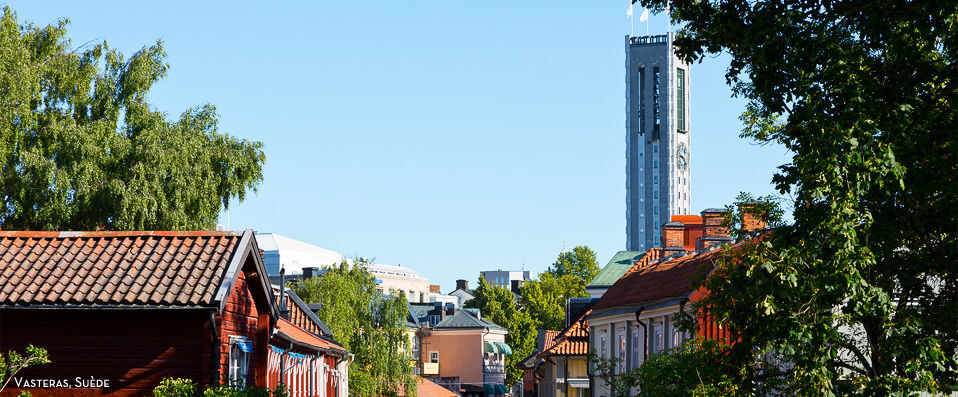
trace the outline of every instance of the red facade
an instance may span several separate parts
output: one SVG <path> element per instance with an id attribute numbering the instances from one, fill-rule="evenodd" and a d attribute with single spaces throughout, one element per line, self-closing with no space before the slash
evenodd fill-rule
<path id="1" fill-rule="evenodd" d="M 349 354 L 327 336 L 325 340 L 282 319 L 251 231 L 243 233 L 223 232 L 0 232 L 0 352 L 21 351 L 30 344 L 47 349 L 51 363 L 21 370 L 0 395 L 6 396 L 28 391 L 37 396 L 147 395 L 165 378 L 188 378 L 200 384 L 220 384 L 230 380 L 230 350 L 239 339 L 249 351 L 246 384 L 260 388 L 273 387 L 280 381 L 278 374 L 270 381 L 270 360 L 278 346 L 296 345 L 282 355 L 284 360 L 307 356 L 327 366 L 316 374 L 330 378 L 321 389 L 295 389 L 294 366 L 287 366 L 285 383 L 299 396 L 334 396 L 337 389 L 336 364 Z"/>

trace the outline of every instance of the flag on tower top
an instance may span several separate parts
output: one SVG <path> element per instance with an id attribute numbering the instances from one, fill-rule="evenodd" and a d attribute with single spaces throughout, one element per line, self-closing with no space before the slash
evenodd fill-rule
<path id="1" fill-rule="evenodd" d="M 646 22 L 648 19 L 649 13 L 647 8 L 645 8 L 639 18 L 640 22 Z"/>

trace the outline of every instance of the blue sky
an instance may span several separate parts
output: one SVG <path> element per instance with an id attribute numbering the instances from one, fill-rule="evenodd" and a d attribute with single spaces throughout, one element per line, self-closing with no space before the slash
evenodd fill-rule
<path id="1" fill-rule="evenodd" d="M 67 31 L 75 46 L 99 38 L 127 55 L 162 38 L 171 66 L 168 76 L 151 90 L 150 102 L 174 117 L 188 108 L 210 102 L 219 109 L 221 132 L 265 143 L 267 161 L 258 193 L 231 207 L 230 228 L 275 232 L 347 254 L 375 257 L 377 262 L 413 268 L 448 292 L 458 277 L 476 282 L 479 270 L 524 268 L 537 273 L 545 270 L 563 248 L 590 245 L 602 265 L 625 246 L 625 156 L 624 37 L 630 31 L 625 2 L 525 1 L 422 1 L 402 2 L 129 2 L 23 1 L 7 2 L 24 19 L 43 25 L 67 16 L 72 22 Z M 738 138 L 743 101 L 732 98 L 723 76 L 729 59 L 721 55 L 691 67 L 692 212 L 729 203 L 740 190 L 767 195 L 775 167 L 789 160 L 785 148 L 759 145 Z M 664 33 L 667 23 L 662 15 L 650 17 L 649 33 Z M 644 35 L 646 24 L 635 21 L 635 32 Z"/>

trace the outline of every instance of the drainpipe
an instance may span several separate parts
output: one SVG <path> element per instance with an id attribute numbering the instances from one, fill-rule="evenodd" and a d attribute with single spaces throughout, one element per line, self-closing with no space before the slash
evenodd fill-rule
<path id="1" fill-rule="evenodd" d="M 285 374 L 287 370 L 286 368 L 286 357 L 293 348 L 293 342 L 290 342 L 289 348 L 285 349 L 280 356 L 280 362 L 279 383 L 287 387 L 287 392 L 291 395 L 293 394 L 291 390 L 289 390 L 286 381 Z"/>
<path id="2" fill-rule="evenodd" d="M 211 334 L 211 344 L 212 344 L 210 361 L 210 382 L 214 385 L 219 384 L 219 373 L 220 351 L 220 344 L 219 331 L 216 325 L 215 316 L 215 310 L 209 310 L 209 318 Z"/>
<path id="3" fill-rule="evenodd" d="M 645 346 L 643 349 L 643 362 L 648 359 L 648 352 L 649 348 L 648 343 L 649 332 L 646 323 L 642 321 L 639 317 L 644 309 L 644 305 L 635 312 L 635 316 L 636 320 L 643 328 L 645 332 L 645 341 L 644 339 Z"/>

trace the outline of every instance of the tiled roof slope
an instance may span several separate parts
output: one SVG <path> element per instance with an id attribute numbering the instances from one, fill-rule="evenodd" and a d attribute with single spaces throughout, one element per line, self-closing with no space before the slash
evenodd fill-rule
<path id="1" fill-rule="evenodd" d="M 559 333 L 554 339 L 555 343 L 551 346 L 539 353 L 537 356 L 542 357 L 550 355 L 587 355 L 589 350 L 588 345 L 589 334 L 587 317 L 591 313 L 591 309 L 584 313 L 581 317 L 564 330 Z"/>
<path id="2" fill-rule="evenodd" d="M 595 311 L 613 307 L 635 305 L 671 298 L 686 296 L 693 291 L 693 280 L 697 277 L 703 276 L 713 269 L 720 256 L 726 251 L 722 249 L 714 249 L 706 252 L 693 252 L 677 258 L 667 258 L 659 262 L 646 264 L 637 263 L 635 267 L 612 286 L 591 308 Z"/>
<path id="3" fill-rule="evenodd" d="M 632 267 L 634 261 L 643 255 L 643 251 L 620 251 L 614 255 L 608 263 L 593 279 L 587 287 L 600 287 L 609 286 L 613 284 Z"/>
<path id="4" fill-rule="evenodd" d="M 236 232 L 47 232 L 0 231 L 0 306 L 70 305 L 83 306 L 172 306 L 189 307 L 213 305 L 216 292 L 220 287 L 242 235 Z"/>
<path id="5" fill-rule="evenodd" d="M 285 292 L 285 304 L 288 315 L 287 320 L 299 327 L 319 336 L 332 337 L 332 333 L 328 328 L 291 289 L 287 288 Z M 279 305 L 279 299 L 280 293 L 279 286 L 273 285 L 272 289 L 275 300 Z"/>
<path id="6" fill-rule="evenodd" d="M 490 330 L 505 331 L 505 328 L 484 319 L 482 319 L 471 311 L 475 309 L 463 309 L 457 311 L 454 315 L 446 317 L 432 328 L 435 330 L 452 329 L 484 328 Z"/>

